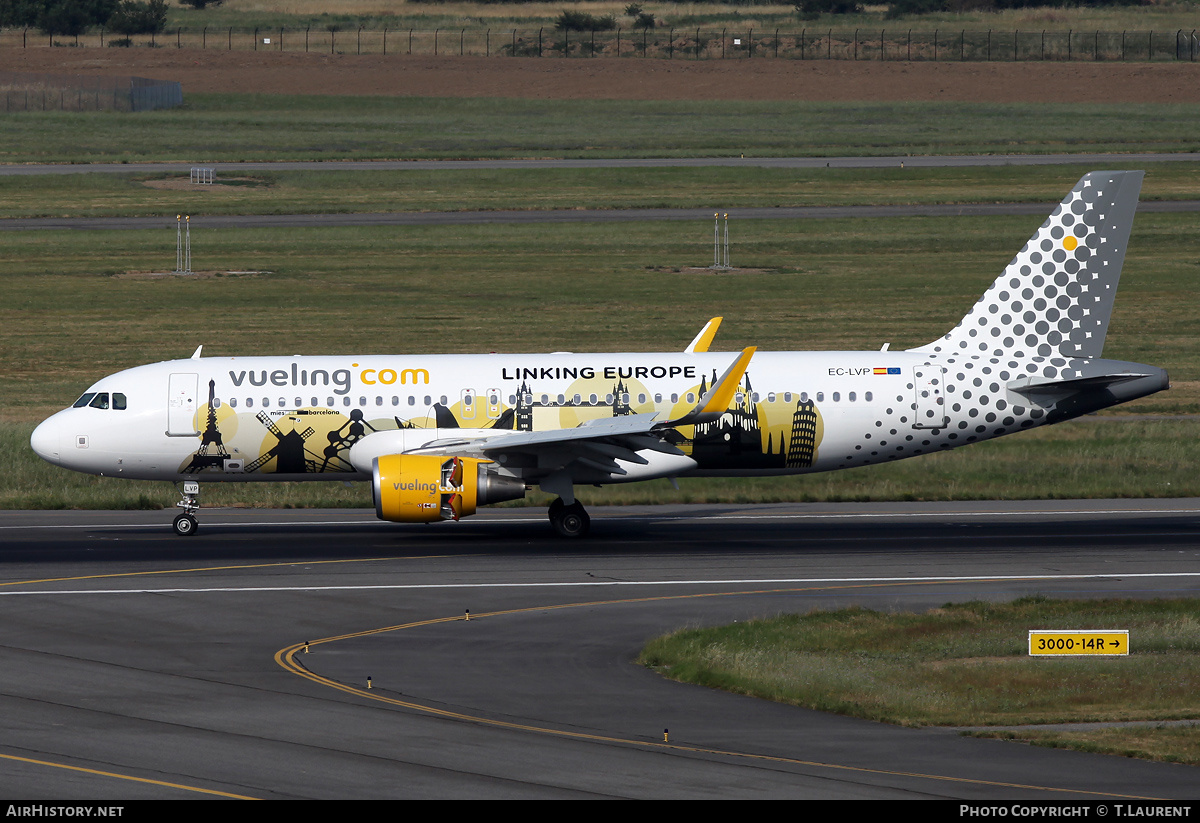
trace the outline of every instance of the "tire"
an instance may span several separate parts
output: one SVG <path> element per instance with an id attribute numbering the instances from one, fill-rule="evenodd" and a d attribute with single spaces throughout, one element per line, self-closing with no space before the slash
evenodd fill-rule
<path id="1" fill-rule="evenodd" d="M 552 522 L 557 533 L 561 536 L 567 538 L 579 538 L 584 536 L 588 533 L 590 526 L 590 518 L 583 506 L 577 503 L 570 506 L 563 506 L 561 510 L 552 515 Z"/>
<path id="2" fill-rule="evenodd" d="M 198 523 L 195 517 L 186 513 L 184 513 L 177 516 L 173 523 L 173 528 L 176 534 L 180 536 L 190 536 L 194 535 L 198 527 Z"/>

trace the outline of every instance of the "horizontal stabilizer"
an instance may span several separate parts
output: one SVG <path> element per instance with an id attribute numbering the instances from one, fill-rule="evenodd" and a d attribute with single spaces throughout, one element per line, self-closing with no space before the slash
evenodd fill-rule
<path id="1" fill-rule="evenodd" d="M 1027 396 L 1061 394 L 1096 389 L 1101 389 L 1138 379 L 1156 376 L 1150 373 L 1123 372 L 1113 374 L 1064 379 L 1051 379 L 1036 377 L 1020 377 L 1007 383 L 1008 390 Z"/>

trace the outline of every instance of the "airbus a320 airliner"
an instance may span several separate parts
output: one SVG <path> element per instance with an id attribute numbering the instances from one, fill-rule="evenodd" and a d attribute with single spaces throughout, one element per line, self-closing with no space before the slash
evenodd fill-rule
<path id="1" fill-rule="evenodd" d="M 1168 388 L 1168 374 L 1158 367 L 1100 359 L 1144 173 L 1117 171 L 1086 174 L 956 327 L 935 342 L 905 351 L 715 353 L 708 350 L 721 318 L 713 318 L 682 353 L 200 357 L 141 366 L 105 377 L 35 430 L 30 443 L 39 456 L 59 466 L 104 476 L 173 481 L 183 485 L 174 530 L 182 536 L 196 532 L 200 481 L 369 480 L 379 518 L 401 522 L 459 520 L 486 504 L 518 499 L 535 487 L 556 496 L 548 516 L 559 535 L 585 535 L 590 520 L 573 487 L 688 476 L 800 474 L 863 466 L 937 452 L 1068 419 Z"/>

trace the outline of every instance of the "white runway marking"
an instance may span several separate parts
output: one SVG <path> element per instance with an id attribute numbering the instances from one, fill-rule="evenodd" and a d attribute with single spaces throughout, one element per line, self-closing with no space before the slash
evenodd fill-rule
<path id="1" fill-rule="evenodd" d="M 1200 571 L 1172 573 L 1140 573 L 993 575 L 836 578 L 784 578 L 696 580 L 604 581 L 517 583 L 367 584 L 359 585 L 260 587 L 210 587 L 29 591 L 0 591 L 0 597 L 19 596 L 166 594 L 305 592 L 459 589 L 515 589 L 605 587 L 688 586 L 778 586 L 935 583 L 953 582 L 1054 581 L 1113 579 L 1200 578 Z"/>

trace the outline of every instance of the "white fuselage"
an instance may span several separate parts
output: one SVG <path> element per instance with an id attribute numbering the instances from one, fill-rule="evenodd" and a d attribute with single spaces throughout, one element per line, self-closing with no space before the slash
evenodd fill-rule
<path id="1" fill-rule="evenodd" d="M 372 435 L 411 429 L 402 442 L 439 439 L 455 433 L 483 438 L 505 431 L 571 429 L 593 419 L 656 411 L 662 421 L 682 417 L 729 363 L 731 353 L 526 354 L 198 358 L 157 363 L 119 372 L 95 383 L 76 405 L 47 419 L 32 436 L 33 449 L 52 463 L 93 474 L 141 479 L 227 481 L 332 479 L 367 480 L 370 474 L 350 463 L 349 450 Z M 716 422 L 678 427 L 676 443 L 689 460 L 675 459 L 627 476 L 588 477 L 586 482 L 618 482 L 667 475 L 764 475 L 815 472 L 880 463 L 962 445 L 1049 422 L 1062 397 L 1018 394 L 1009 385 L 1050 366 L 1048 357 L 1015 361 L 884 351 L 876 352 L 757 352 L 727 411 Z M 1055 375 L 1091 373 L 1108 361 L 1056 359 Z M 1165 387 L 1165 373 L 1146 392 Z"/>

